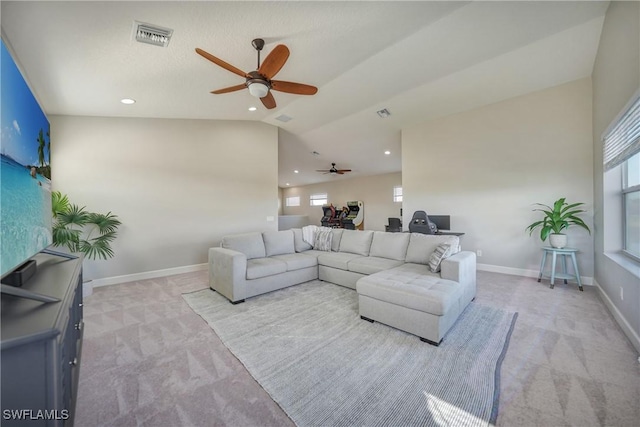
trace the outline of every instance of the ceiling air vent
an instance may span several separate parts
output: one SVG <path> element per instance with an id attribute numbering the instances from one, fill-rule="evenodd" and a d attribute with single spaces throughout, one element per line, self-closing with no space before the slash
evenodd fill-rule
<path id="1" fill-rule="evenodd" d="M 382 118 L 386 118 L 390 116 L 392 114 L 386 108 L 378 111 L 377 110 L 377 114 Z"/>
<path id="2" fill-rule="evenodd" d="M 292 117 L 285 115 L 286 114 L 282 114 L 275 118 L 275 119 L 285 123 L 293 119 L 292 118 Z"/>
<path id="3" fill-rule="evenodd" d="M 145 23 L 134 21 L 134 37 L 136 41 L 163 47 L 168 46 L 173 30 Z"/>

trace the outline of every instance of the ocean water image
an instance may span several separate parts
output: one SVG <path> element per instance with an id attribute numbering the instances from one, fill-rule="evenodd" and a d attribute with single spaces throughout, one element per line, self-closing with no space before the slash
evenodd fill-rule
<path id="1" fill-rule="evenodd" d="M 2 246 L 0 265 L 0 271 L 5 272 L 17 267 L 28 258 L 52 243 L 51 226 L 51 185 L 47 179 L 38 174 L 36 178 L 32 177 L 29 169 L 5 156 L 1 156 L 0 173 L 1 178 L 0 201 L 0 208 L 2 212 L 2 220 L 0 224 L 0 238 Z"/>
<path id="2" fill-rule="evenodd" d="M 20 72 L 3 41 L 0 47 L 0 73 L 3 77 L 0 81 L 0 196 L 0 276 L 3 276 L 52 243 L 52 220 L 51 203 L 50 126 L 47 118 Z"/>

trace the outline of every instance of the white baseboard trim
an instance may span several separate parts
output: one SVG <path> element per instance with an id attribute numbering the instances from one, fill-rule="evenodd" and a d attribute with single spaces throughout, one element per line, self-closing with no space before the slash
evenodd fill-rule
<path id="1" fill-rule="evenodd" d="M 82 285 L 90 285 L 91 288 L 119 284 L 136 281 L 156 278 L 191 272 L 205 270 L 209 267 L 207 263 L 157 270 L 144 272 L 98 279 L 93 280 Z"/>
<path id="2" fill-rule="evenodd" d="M 639 353 L 640 351 L 640 336 L 635 332 L 626 319 L 623 315 L 614 304 L 610 298 L 604 291 L 597 281 L 593 280 L 596 287 L 602 300 L 607 308 L 632 344 Z"/>
<path id="3" fill-rule="evenodd" d="M 515 275 L 525 277 L 530 277 L 537 278 L 539 274 L 539 270 L 522 269 L 518 268 L 507 267 L 495 265 L 477 263 L 477 270 L 484 271 L 500 273 L 504 274 Z M 583 285 L 587 285 L 589 286 L 593 285 L 594 280 L 593 277 L 581 276 L 580 278 Z"/>

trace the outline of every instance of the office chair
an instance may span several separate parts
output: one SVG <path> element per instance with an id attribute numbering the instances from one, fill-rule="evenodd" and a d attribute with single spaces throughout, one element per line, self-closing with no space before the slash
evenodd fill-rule
<path id="1" fill-rule="evenodd" d="M 411 221 L 409 225 L 409 231 L 418 233 L 427 234 L 436 234 L 437 228 L 434 223 L 430 221 L 425 211 L 415 211 L 412 217 Z"/>
<path id="2" fill-rule="evenodd" d="M 388 218 L 388 224 L 385 228 L 387 232 L 402 232 L 402 224 L 400 218 Z"/>

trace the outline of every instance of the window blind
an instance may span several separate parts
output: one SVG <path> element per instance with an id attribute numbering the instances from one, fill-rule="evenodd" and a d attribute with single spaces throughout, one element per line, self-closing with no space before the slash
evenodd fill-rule
<path id="1" fill-rule="evenodd" d="M 640 94 L 634 95 L 634 100 L 630 106 L 605 134 L 603 138 L 603 158 L 604 170 L 607 171 L 619 165 L 640 151 Z"/>

